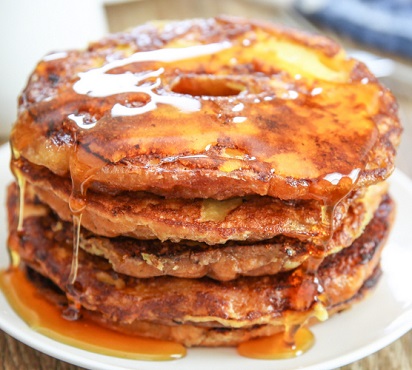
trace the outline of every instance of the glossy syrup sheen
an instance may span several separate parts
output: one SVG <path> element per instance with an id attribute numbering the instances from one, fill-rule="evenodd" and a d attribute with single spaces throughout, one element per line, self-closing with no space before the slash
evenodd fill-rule
<path id="1" fill-rule="evenodd" d="M 211 96 L 203 95 L 200 78 L 191 63 L 185 69 L 185 59 L 175 62 L 138 62 L 139 58 L 132 58 L 134 64 L 110 65 L 80 74 L 80 80 L 73 85 L 73 90 L 79 94 L 88 96 L 92 101 L 110 97 L 102 116 L 90 130 L 82 130 L 77 138 L 80 144 L 110 162 L 117 162 L 123 158 L 154 153 L 170 156 L 178 156 L 190 154 L 210 154 L 205 148 L 223 143 L 227 148 L 235 148 L 249 157 L 270 164 L 277 174 L 299 178 L 313 178 L 332 173 L 350 174 L 355 168 L 363 168 L 365 157 L 375 142 L 377 134 L 371 115 L 377 113 L 379 90 L 373 84 L 365 85 L 358 83 L 332 83 L 320 80 L 316 82 L 298 81 L 290 83 L 277 80 L 275 85 L 265 76 L 256 77 L 256 82 L 252 84 L 247 78 L 240 76 L 233 80 L 224 76 L 214 77 L 218 70 L 209 64 L 210 55 L 192 58 L 197 66 L 206 64 L 211 70 L 204 78 L 203 85 L 215 85 L 217 80 L 226 85 L 238 84 L 240 92 L 234 96 Z M 173 93 L 173 83 L 178 83 L 182 78 L 193 79 L 192 83 L 199 87 L 198 96 Z M 241 50 L 231 45 L 230 55 L 224 56 L 226 49 L 213 55 L 224 65 L 229 62 L 229 56 L 239 54 Z M 166 50 L 172 55 L 188 55 L 187 48 Z M 110 77 L 107 83 L 112 89 L 103 84 L 105 77 Z M 126 94 L 125 98 L 113 99 L 121 94 Z M 153 59 L 157 58 L 157 51 L 153 51 Z M 174 74 L 178 64 L 179 75 Z M 152 83 L 153 75 L 158 75 Z M 118 73 L 109 73 L 114 69 Z M 258 92 L 249 93 L 252 89 Z"/>
<path id="2" fill-rule="evenodd" d="M 251 340 L 240 344 L 237 349 L 238 353 L 242 356 L 257 359 L 264 359 L 268 360 L 293 358 L 301 355 L 310 349 L 313 345 L 315 341 L 313 333 L 307 327 L 302 327 L 294 334 L 293 341 L 291 342 L 286 341 L 284 333 L 279 333 L 275 335 Z"/>
<path id="3" fill-rule="evenodd" d="M 11 306 L 30 327 L 40 333 L 58 341 L 67 344 L 89 351 L 106 355 L 132 359 L 160 361 L 177 359 L 185 356 L 186 350 L 183 346 L 177 343 L 127 335 L 104 328 L 85 318 L 73 321 L 69 321 L 64 319 L 60 310 L 55 306 L 43 298 L 32 284 L 28 282 L 23 272 L 17 268 L 13 268 L 0 272 L 0 286 Z"/>
<path id="4" fill-rule="evenodd" d="M 212 167 L 228 178 L 235 172 L 256 165 L 266 182 L 271 175 L 286 181 L 294 179 L 309 181 L 322 181 L 332 187 L 343 186 L 339 197 L 346 195 L 353 187 L 360 172 L 365 168 L 379 135 L 375 120 L 377 115 L 391 113 L 382 111 L 382 88 L 371 75 L 339 51 L 326 52 L 320 47 L 312 47 L 287 36 L 256 27 L 252 29 L 234 24 L 233 28 L 222 26 L 221 35 L 205 36 L 199 42 L 195 25 L 185 33 L 173 36 L 157 50 L 141 50 L 132 42 L 106 47 L 104 42 L 89 52 L 69 54 L 41 61 L 31 80 L 19 120 L 12 133 L 12 145 L 33 163 L 44 164 L 58 174 L 70 173 L 76 184 L 84 184 L 84 173 L 104 183 L 108 164 L 112 165 L 123 161 L 145 166 L 160 175 L 167 164 L 192 156 L 184 165 L 190 168 Z M 53 70 L 62 71 L 60 81 L 55 88 L 43 86 L 41 81 L 48 79 Z M 149 182 L 144 186 L 157 188 L 153 181 L 140 176 L 131 181 Z M 271 196 L 288 196 L 284 189 L 273 187 Z M 307 183 L 294 183 L 301 193 L 309 192 Z M 320 196 L 327 200 L 330 195 L 326 192 Z M 34 140 L 22 139 L 26 134 Z M 39 84 L 41 88 L 29 90 Z M 159 36 L 164 30 L 156 30 Z"/>

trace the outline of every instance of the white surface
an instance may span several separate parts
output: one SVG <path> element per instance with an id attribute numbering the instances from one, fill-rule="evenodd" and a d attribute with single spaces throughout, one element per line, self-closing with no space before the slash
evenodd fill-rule
<path id="1" fill-rule="evenodd" d="M 412 328 L 412 270 L 410 266 L 412 259 L 411 221 L 412 215 L 412 181 L 400 172 L 395 172 L 391 179 L 391 193 L 397 203 L 398 210 L 397 219 L 383 256 L 382 266 L 384 273 L 376 291 L 366 300 L 355 306 L 350 310 L 336 316 L 312 329 L 316 338 L 315 346 L 305 354 L 296 359 L 274 361 L 245 359 L 237 355 L 235 349 L 189 349 L 186 358 L 169 362 L 146 362 L 122 359 L 95 354 L 62 344 L 32 331 L 14 312 L 9 306 L 3 295 L 0 292 L 0 328 L 19 340 L 36 349 L 67 362 L 91 369 L 144 370 L 154 369 L 205 370 L 233 369 L 276 370 L 315 370 L 330 369 L 345 365 L 377 351 L 398 338 Z M 12 178 L 8 169 L 9 148 L 3 145 L 0 149 L 0 199 L 5 203 L 5 186 Z M 6 249 L 6 227 L 5 206 L 0 208 L 0 268 L 8 267 L 8 259 Z"/>
<path id="2" fill-rule="evenodd" d="M 26 83 L 29 76 L 43 56 L 53 51 L 86 47 L 89 42 L 100 38 L 107 33 L 107 28 L 103 0 L 0 0 L 0 49 L 2 54 L 0 60 L 0 135 L 6 137 L 17 114 L 17 100 Z"/>

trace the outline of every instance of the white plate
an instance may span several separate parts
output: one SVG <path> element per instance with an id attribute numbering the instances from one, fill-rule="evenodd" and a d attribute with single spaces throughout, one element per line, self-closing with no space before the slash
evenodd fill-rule
<path id="1" fill-rule="evenodd" d="M 328 321 L 312 328 L 316 338 L 315 346 L 301 357 L 289 360 L 254 360 L 240 357 L 233 348 L 205 349 L 189 349 L 187 355 L 184 359 L 167 362 L 145 362 L 111 357 L 89 352 L 60 343 L 31 330 L 14 312 L 0 292 L 0 328 L 17 339 L 36 349 L 54 357 L 76 365 L 91 369 L 129 370 L 168 369 L 191 370 L 246 369 L 263 370 L 267 369 L 278 370 L 319 370 L 339 367 L 364 357 L 382 348 L 395 340 L 412 328 L 412 270 L 410 266 L 412 259 L 411 221 L 412 217 L 412 181 L 398 170 L 391 178 L 391 193 L 397 202 L 398 211 L 396 223 L 384 252 L 382 263 L 384 274 L 376 290 L 369 298 L 345 312 L 333 317 Z M 6 145 L 0 148 L 0 198 L 3 203 L 0 210 L 0 269 L 8 266 L 8 256 L 6 250 L 5 186 L 12 178 L 8 168 L 9 150 Z"/>

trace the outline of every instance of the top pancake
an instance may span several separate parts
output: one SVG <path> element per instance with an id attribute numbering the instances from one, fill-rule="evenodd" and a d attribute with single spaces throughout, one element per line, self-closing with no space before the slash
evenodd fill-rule
<path id="1" fill-rule="evenodd" d="M 90 186 L 96 191 L 147 191 L 167 197 L 227 199 L 231 197 L 256 194 L 288 199 L 319 199 L 333 204 L 355 188 L 372 184 L 387 178 L 392 171 L 395 152 L 401 130 L 396 113 L 396 104 L 390 92 L 381 86 L 363 64 L 347 57 L 342 49 L 331 40 L 244 19 L 219 17 L 215 19 L 146 24 L 127 33 L 117 34 L 90 45 L 86 50 L 61 52 L 48 55 L 38 64 L 21 97 L 19 115 L 11 136 L 14 158 L 23 157 L 34 164 L 44 166 L 60 176 L 71 176 L 74 185 L 73 192 L 82 193 Z"/>

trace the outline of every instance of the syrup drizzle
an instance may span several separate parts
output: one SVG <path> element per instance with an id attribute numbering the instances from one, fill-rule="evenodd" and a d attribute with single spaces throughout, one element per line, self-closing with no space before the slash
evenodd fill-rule
<path id="1" fill-rule="evenodd" d="M 138 107 L 130 107 L 117 103 L 112 107 L 111 112 L 112 117 L 129 116 L 133 116 L 146 113 L 156 109 L 159 104 L 167 104 L 175 106 L 182 112 L 191 113 L 200 110 L 201 105 L 199 101 L 191 97 L 172 95 L 159 95 L 154 91 L 162 85 L 159 76 L 164 72 L 164 68 L 157 69 L 159 70 L 143 73 L 132 73 L 128 72 L 121 74 L 112 74 L 104 73 L 105 70 L 93 70 L 80 74 L 80 79 L 73 87 L 78 94 L 84 94 L 93 97 L 106 97 L 112 95 L 124 93 L 136 93 L 141 95 L 139 100 L 142 106 Z M 155 82 L 150 83 L 150 80 L 156 76 Z"/>
<path id="2" fill-rule="evenodd" d="M 69 277 L 68 282 L 69 286 L 74 286 L 77 276 L 79 264 L 78 259 L 79 261 L 79 244 L 80 238 L 81 222 L 82 214 L 74 214 L 74 212 L 72 216 L 73 222 L 73 254 L 71 268 Z"/>
<path id="3" fill-rule="evenodd" d="M 107 162 L 90 153 L 78 144 L 72 153 L 70 159 L 70 173 L 72 181 L 72 189 L 69 201 L 69 207 L 72 215 L 73 231 L 73 255 L 71 269 L 68 281 L 68 289 L 74 289 L 79 265 L 78 260 L 81 223 L 83 212 L 87 206 L 87 192 L 95 174 L 103 169 Z"/>
<path id="4" fill-rule="evenodd" d="M 25 199 L 26 179 L 22 173 L 20 168 L 13 164 L 19 162 L 20 154 L 18 150 L 12 147 L 12 157 L 11 170 L 17 181 L 18 188 L 19 192 L 19 203 L 18 218 L 17 231 L 22 233 L 23 229 L 24 213 L 25 203 Z"/>
<path id="5" fill-rule="evenodd" d="M 324 321 L 328 319 L 328 312 L 326 308 L 327 304 L 323 287 L 318 277 L 318 270 L 324 259 L 324 250 L 316 251 L 305 261 L 303 265 L 292 273 L 297 282 L 296 284 L 297 288 L 292 297 L 294 310 L 301 314 L 288 314 L 286 320 L 285 331 L 276 335 L 273 340 L 279 348 L 279 353 L 271 351 L 271 356 L 283 356 L 279 358 L 295 357 L 301 354 L 310 348 L 314 341 L 313 336 L 305 326 L 308 321 L 311 317 L 315 317 L 320 321 Z M 278 338 L 282 335 L 282 339 Z"/>
<path id="6" fill-rule="evenodd" d="M 25 200 L 25 196 L 26 180 L 19 169 L 15 169 L 14 173 L 16 177 L 19 190 L 19 205 L 18 220 L 17 231 L 22 232 L 23 230 L 24 212 Z"/>
<path id="7" fill-rule="evenodd" d="M 148 61 L 174 62 L 190 58 L 194 58 L 205 55 L 209 55 L 231 47 L 231 42 L 224 42 L 213 44 L 199 45 L 183 48 L 167 48 L 144 52 L 138 52 L 129 57 L 111 62 L 102 67 L 79 73 L 79 79 L 73 86 L 74 91 L 78 94 L 94 97 L 104 97 L 124 93 L 134 93 L 143 94 L 148 102 L 140 107 L 130 107 L 117 103 L 112 107 L 111 111 L 112 117 L 123 116 L 131 116 L 146 113 L 157 108 L 157 104 L 166 104 L 173 105 L 181 111 L 189 113 L 199 111 L 201 106 L 200 101 L 191 97 L 176 94 L 160 95 L 153 91 L 161 86 L 161 81 L 159 77 L 165 70 L 163 67 L 153 71 L 138 73 L 133 73 L 129 72 L 113 74 L 108 72 L 116 68 L 123 67 L 135 63 L 140 63 Z M 141 82 L 149 81 L 155 77 L 155 83 L 143 83 Z"/>

